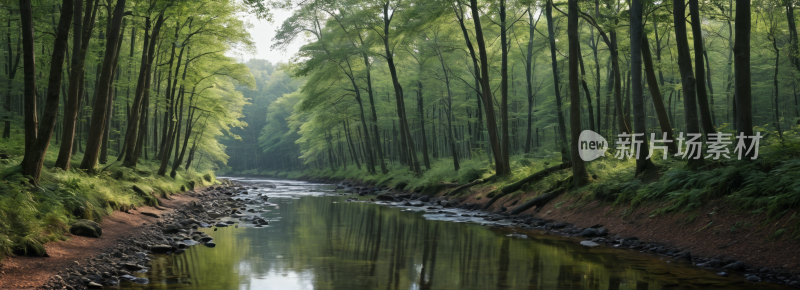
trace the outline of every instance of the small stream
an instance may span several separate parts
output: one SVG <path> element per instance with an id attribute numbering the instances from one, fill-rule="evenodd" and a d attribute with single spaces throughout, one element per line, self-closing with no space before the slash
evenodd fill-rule
<path id="1" fill-rule="evenodd" d="M 192 247 L 181 255 L 152 255 L 148 271 L 137 276 L 149 279 L 149 284 L 121 283 L 122 289 L 404 289 L 718 289 L 790 289 L 773 284 L 745 282 L 742 276 L 720 277 L 712 271 L 666 257 L 604 247 L 589 249 L 578 244 L 579 240 L 544 234 L 539 231 L 480 225 L 482 218 L 462 217 L 459 209 L 447 209 L 454 214 L 427 213 L 424 207 L 393 207 L 377 204 L 346 201 L 347 197 L 336 194 L 333 186 L 298 181 L 232 178 L 243 185 L 275 184 L 276 188 L 261 188 L 250 191 L 251 199 L 262 193 L 270 197 L 266 205 L 251 207 L 268 210 L 260 215 L 271 221 L 268 226 L 256 228 L 249 222 L 240 222 L 239 226 L 203 230 L 214 238 L 217 246 L 213 248 L 200 245 Z"/>

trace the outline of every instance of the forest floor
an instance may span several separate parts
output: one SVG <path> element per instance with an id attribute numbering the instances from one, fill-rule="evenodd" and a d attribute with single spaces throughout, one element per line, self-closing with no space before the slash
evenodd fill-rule
<path id="1" fill-rule="evenodd" d="M 117 246 L 121 242 L 139 234 L 147 225 L 155 222 L 158 218 L 141 214 L 145 212 L 154 213 L 160 215 L 168 214 L 198 198 L 178 194 L 172 196 L 168 199 L 160 199 L 163 205 L 158 207 L 144 206 L 128 212 L 116 211 L 111 215 L 104 218 L 100 225 L 103 230 L 103 235 L 99 238 L 95 238 L 72 235 L 67 233 L 68 240 L 48 243 L 44 244 L 49 257 L 8 256 L 0 265 L 0 289 L 35 289 L 44 286 L 52 276 L 61 272 L 66 268 L 74 266 L 87 264 L 86 260 Z M 202 190 L 200 187 L 195 190 Z"/>

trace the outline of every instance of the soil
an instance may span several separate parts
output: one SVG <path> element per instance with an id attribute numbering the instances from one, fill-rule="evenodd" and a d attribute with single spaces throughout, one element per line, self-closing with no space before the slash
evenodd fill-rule
<path id="1" fill-rule="evenodd" d="M 160 199 L 164 205 L 157 207 L 144 206 L 127 212 L 116 211 L 110 216 L 104 217 L 100 224 L 104 234 L 99 238 L 77 236 L 66 233 L 68 241 L 50 242 L 43 245 L 50 257 L 39 257 L 11 256 L 4 259 L 0 265 L 0 289 L 35 289 L 43 287 L 51 277 L 57 274 L 66 268 L 102 253 L 133 236 L 143 233 L 146 227 L 156 222 L 158 218 L 142 214 L 146 212 L 161 215 L 172 213 L 177 209 L 198 198 L 185 195 L 173 195 L 168 199 Z"/>

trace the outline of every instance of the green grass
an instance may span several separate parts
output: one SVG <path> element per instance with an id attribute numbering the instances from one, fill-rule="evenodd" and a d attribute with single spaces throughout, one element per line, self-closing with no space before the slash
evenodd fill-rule
<path id="1" fill-rule="evenodd" d="M 58 144 L 51 144 L 47 154 L 39 185 L 35 187 L 30 186 L 28 179 L 19 173 L 23 151 L 21 134 L 16 134 L 10 139 L 0 141 L 0 153 L 10 154 L 13 158 L 0 162 L 0 260 L 11 253 L 28 254 L 39 245 L 52 241 L 65 240 L 64 234 L 68 229 L 68 225 L 78 219 L 91 219 L 99 222 L 115 210 L 122 210 L 151 203 L 155 198 L 151 195 L 142 195 L 133 191 L 133 185 L 139 186 L 147 193 L 153 193 L 162 196 L 180 192 L 182 187 L 187 188 L 198 186 L 216 184 L 216 178 L 212 172 L 179 171 L 175 178 L 159 176 L 155 174 L 158 165 L 155 161 L 143 160 L 135 170 L 121 166 L 117 163 L 100 166 L 104 171 L 92 175 L 76 169 L 65 171 L 53 167 L 57 156 Z M 73 168 L 77 168 L 82 157 L 81 153 L 72 157 Z M 117 157 L 109 157 L 111 162 Z"/>

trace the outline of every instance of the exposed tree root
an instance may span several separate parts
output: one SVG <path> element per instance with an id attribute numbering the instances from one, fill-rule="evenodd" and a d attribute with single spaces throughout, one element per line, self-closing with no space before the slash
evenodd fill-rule
<path id="1" fill-rule="evenodd" d="M 557 184 L 557 188 L 553 190 L 540 195 L 533 199 L 515 208 L 509 212 L 510 215 L 514 215 L 519 214 L 535 206 L 540 209 L 550 201 L 566 191 L 570 186 L 572 182 L 572 175 L 567 180 L 562 181 Z"/>
<path id="2" fill-rule="evenodd" d="M 504 195 L 519 190 L 524 185 L 530 182 L 536 182 L 544 178 L 557 171 L 564 169 L 571 168 L 571 163 L 567 162 L 552 167 L 546 168 L 512 184 L 506 186 L 501 189 L 501 194 L 497 195 Z"/>
<path id="3" fill-rule="evenodd" d="M 486 183 L 495 179 L 496 177 L 497 176 L 492 176 L 492 177 L 485 179 L 478 179 L 471 182 L 467 184 L 461 186 L 451 191 L 444 196 L 450 196 L 455 195 L 473 186 L 480 184 Z"/>

